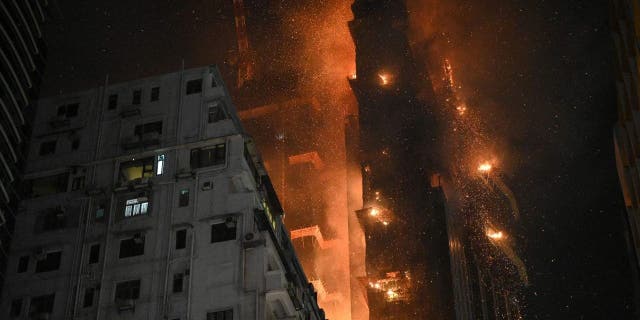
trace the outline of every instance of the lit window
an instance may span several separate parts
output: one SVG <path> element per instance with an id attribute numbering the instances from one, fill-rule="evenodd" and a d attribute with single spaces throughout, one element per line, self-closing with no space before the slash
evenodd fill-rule
<path id="1" fill-rule="evenodd" d="M 125 217 L 129 217 L 139 215 L 146 214 L 148 211 L 148 200 L 140 198 L 135 198 L 137 199 L 130 199 L 126 201 L 125 205 L 125 209 L 124 213 Z"/>
<path id="2" fill-rule="evenodd" d="M 157 156 L 156 169 L 156 175 L 162 175 L 164 171 L 165 159 L 165 155 L 163 154 Z"/>

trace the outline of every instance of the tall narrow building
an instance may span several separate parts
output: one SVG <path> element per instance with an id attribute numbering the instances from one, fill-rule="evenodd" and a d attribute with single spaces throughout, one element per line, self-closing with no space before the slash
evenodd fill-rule
<path id="1" fill-rule="evenodd" d="M 13 232 L 18 203 L 22 197 L 18 186 L 25 157 L 24 152 L 29 136 L 34 109 L 34 102 L 38 95 L 46 55 L 41 26 L 47 16 L 48 1 L 38 0 L 14 1 L 0 1 L 0 165 L 0 288 L 6 277 L 5 272 L 8 252 Z"/>
<path id="2" fill-rule="evenodd" d="M 357 213 L 365 232 L 366 242 L 366 266 L 367 278 L 362 280 L 368 288 L 370 319 L 455 319 L 445 201 L 438 173 L 437 120 L 435 115 L 433 95 L 428 92 L 419 100 L 417 93 L 417 86 L 431 88 L 427 75 L 420 72 L 412 56 L 406 34 L 408 22 L 407 11 L 403 1 L 387 0 L 356 0 L 351 7 L 355 18 L 349 24 L 356 49 L 356 74 L 351 81 L 359 106 L 359 129 L 363 183 L 363 209 Z"/>
<path id="3" fill-rule="evenodd" d="M 40 101 L 26 167 L 25 200 L 21 202 L 8 268 L 8 276 L 0 307 L 0 318 L 5 319 L 287 319 L 324 319 L 324 312 L 317 305 L 315 292 L 302 269 L 282 220 L 284 213 L 252 139 L 246 135 L 216 67 L 202 67 L 124 83 L 113 84 Z"/>

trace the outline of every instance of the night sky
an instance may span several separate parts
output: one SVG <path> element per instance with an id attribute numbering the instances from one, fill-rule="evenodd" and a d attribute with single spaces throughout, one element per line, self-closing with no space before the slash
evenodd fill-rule
<path id="1" fill-rule="evenodd" d="M 470 101 L 485 110 L 485 118 L 505 155 L 507 181 L 518 198 L 522 216 L 521 255 L 528 267 L 532 284 L 526 292 L 526 319 L 630 319 L 631 297 L 631 279 L 623 233 L 622 216 L 624 209 L 615 170 L 611 129 L 616 117 L 614 77 L 614 51 L 609 29 L 607 1 L 539 1 L 495 0 L 484 1 L 442 0 L 447 6 L 436 6 L 433 10 L 442 10 L 435 19 L 442 30 L 434 33 L 448 32 L 451 42 L 442 50 L 451 54 Z M 42 95 L 47 96 L 103 85 L 108 72 L 112 83 L 179 70 L 183 58 L 187 67 L 215 64 L 228 69 L 235 49 L 232 1 L 212 0 L 152 0 L 127 1 L 60 0 L 46 29 L 48 59 Z M 274 46 L 287 46 L 286 37 L 274 37 Z M 253 28 L 259 28 L 260 20 L 247 16 Z M 245 1 L 254 4 L 253 10 L 261 10 L 261 1 Z M 296 2 L 282 1 L 283 9 Z M 268 21 L 264 28 L 272 28 Z"/>

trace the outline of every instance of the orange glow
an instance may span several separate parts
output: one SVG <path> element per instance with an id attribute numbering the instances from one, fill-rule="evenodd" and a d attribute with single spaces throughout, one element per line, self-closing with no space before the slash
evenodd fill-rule
<path id="1" fill-rule="evenodd" d="M 456 109 L 459 115 L 461 115 L 461 116 L 465 114 L 467 110 L 467 107 L 464 105 L 462 104 L 458 106 L 457 105 Z"/>
<path id="2" fill-rule="evenodd" d="M 487 232 L 487 236 L 491 239 L 496 240 L 500 240 L 504 238 L 505 237 L 503 233 L 504 232 L 498 231 L 490 230 L 488 231 Z"/>
<path id="3" fill-rule="evenodd" d="M 381 85 L 385 86 L 389 84 L 390 84 L 391 78 L 389 74 L 385 73 L 379 73 L 378 76 L 380 79 Z"/>
<path id="4" fill-rule="evenodd" d="M 488 162 L 484 162 L 480 164 L 477 169 L 479 172 L 486 173 L 490 172 L 493 168 L 493 166 Z"/>
<path id="5" fill-rule="evenodd" d="M 380 213 L 379 209 L 375 208 L 372 208 L 370 211 L 370 215 L 374 217 L 377 216 L 378 216 L 379 212 Z"/>
<path id="6" fill-rule="evenodd" d="M 349 75 L 349 79 L 355 80 L 356 78 L 357 80 L 357 76 L 356 72 L 354 72 Z"/>

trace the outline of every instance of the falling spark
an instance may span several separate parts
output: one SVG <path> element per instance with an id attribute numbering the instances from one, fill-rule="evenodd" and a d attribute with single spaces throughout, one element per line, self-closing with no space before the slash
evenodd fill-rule
<path id="1" fill-rule="evenodd" d="M 388 221 L 384 221 L 382 222 L 384 226 L 386 226 L 390 223 Z"/>
<path id="2" fill-rule="evenodd" d="M 460 105 L 456 107 L 456 109 L 459 115 L 461 116 L 465 115 L 466 111 L 467 111 L 467 107 L 464 105 Z"/>
<path id="3" fill-rule="evenodd" d="M 491 171 L 492 169 L 492 165 L 490 163 L 486 162 L 482 163 L 478 166 L 478 171 L 482 172 L 483 173 L 487 173 Z"/>

